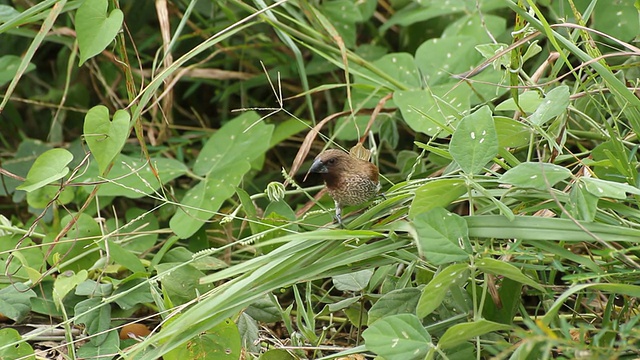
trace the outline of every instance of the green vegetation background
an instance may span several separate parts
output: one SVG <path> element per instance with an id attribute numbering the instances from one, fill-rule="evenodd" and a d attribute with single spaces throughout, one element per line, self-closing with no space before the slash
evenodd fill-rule
<path id="1" fill-rule="evenodd" d="M 438 0 L 212 1 L 45 0 L 40 2 L 0 0 L 0 315 L 0 359 L 30 359 L 61 354 L 68 358 L 182 359 L 187 358 L 233 359 L 362 358 L 366 354 L 386 359 L 537 359 L 550 358 L 619 359 L 638 357 L 639 229 L 638 135 L 640 131 L 637 58 L 638 5 L 628 1 Z M 316 176 L 302 182 L 311 159 L 328 146 L 349 149 L 359 142 L 372 151 L 372 161 L 380 167 L 384 196 L 345 211 L 345 228 L 333 224 L 331 199 L 314 197 L 323 186 Z"/>

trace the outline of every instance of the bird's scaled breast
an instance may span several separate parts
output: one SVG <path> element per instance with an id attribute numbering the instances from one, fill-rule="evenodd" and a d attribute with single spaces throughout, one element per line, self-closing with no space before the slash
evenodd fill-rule
<path id="1" fill-rule="evenodd" d="M 329 187 L 328 190 L 333 199 L 342 206 L 347 206 L 358 205 L 367 201 L 376 195 L 380 188 L 379 182 L 375 182 L 365 176 L 355 175 L 341 178 L 342 183 L 335 187 Z"/>

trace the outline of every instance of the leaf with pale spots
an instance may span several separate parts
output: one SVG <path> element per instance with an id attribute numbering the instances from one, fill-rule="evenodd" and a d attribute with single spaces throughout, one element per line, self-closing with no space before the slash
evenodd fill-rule
<path id="1" fill-rule="evenodd" d="M 490 110 L 488 106 L 484 106 L 472 114 L 464 117 L 453 134 L 450 144 L 449 151 L 451 155 L 465 173 L 470 174 L 474 174 L 480 172 L 496 155 L 498 151 L 498 139 L 493 119 Z"/>
<path id="2" fill-rule="evenodd" d="M 427 286 L 422 289 L 422 293 L 417 306 L 416 312 L 419 318 L 424 318 L 430 314 L 439 307 L 450 287 L 455 286 L 460 286 L 466 282 L 469 275 L 469 264 L 461 263 L 449 266 L 437 273 Z"/>
<path id="3" fill-rule="evenodd" d="M 565 85 L 562 85 L 548 92 L 540 105 L 530 117 L 529 122 L 535 125 L 540 126 L 563 113 L 568 107 L 570 100 L 570 94 L 569 87 Z"/>
<path id="4" fill-rule="evenodd" d="M 176 213 L 170 220 L 170 228 L 181 238 L 187 238 L 193 235 L 201 226 L 215 215 L 225 201 L 235 193 L 235 188 L 240 182 L 245 173 L 250 170 L 250 164 L 246 161 L 236 161 L 236 164 L 230 164 L 224 168 L 218 168 L 215 173 L 210 173 L 205 179 L 189 190 L 181 201 L 180 206 Z"/>
<path id="5" fill-rule="evenodd" d="M 434 348 L 431 337 L 418 318 L 412 314 L 400 314 L 383 318 L 377 321 L 361 334 L 365 341 L 365 347 L 369 350 L 384 358 L 389 360 L 398 359 L 408 360 L 419 359 L 424 359 L 430 349 Z"/>
<path id="6" fill-rule="evenodd" d="M 600 198 L 626 199 L 628 193 L 640 195 L 640 189 L 637 188 L 628 184 L 593 178 L 585 178 L 583 177 L 579 179 L 584 185 L 588 192 Z"/>
<path id="7" fill-rule="evenodd" d="M 203 147 L 194 164 L 193 171 L 196 175 L 204 176 L 210 173 L 215 173 L 220 171 L 220 169 L 245 161 L 251 163 L 260 158 L 269 149 L 274 126 L 265 124 L 254 111 L 243 113 L 243 114 L 231 120 L 213 134 Z"/>
<path id="8" fill-rule="evenodd" d="M 502 324 L 482 319 L 469 323 L 456 324 L 448 328 L 447 331 L 443 334 L 438 343 L 438 347 L 442 349 L 448 349 L 456 347 L 466 342 L 467 341 L 488 333 L 496 331 L 505 331 L 513 328 L 509 325 Z"/>
<path id="9" fill-rule="evenodd" d="M 532 188 L 544 191 L 552 187 L 557 183 L 571 176 L 571 171 L 563 167 L 548 163 L 526 162 L 520 164 L 504 173 L 499 180 L 500 182 L 523 188 Z"/>
<path id="10" fill-rule="evenodd" d="M 416 51 L 416 62 L 425 80 L 431 87 L 439 84 L 450 83 L 458 80 L 452 79 L 451 75 L 466 72 L 472 69 L 481 61 L 482 57 L 480 53 L 475 50 L 474 46 L 477 42 L 473 37 L 467 36 L 454 36 L 447 38 L 436 38 L 428 40 L 421 44 Z"/>
<path id="11" fill-rule="evenodd" d="M 467 87 L 458 87 L 452 90 L 450 86 L 436 86 L 429 89 L 430 90 L 420 89 L 401 91 L 394 92 L 394 100 L 401 112 L 402 116 L 407 124 L 415 131 L 440 138 L 448 137 L 451 133 L 454 126 L 459 122 L 461 118 L 459 114 L 469 110 L 471 93 Z"/>
<path id="12" fill-rule="evenodd" d="M 338 0 L 334 1 L 323 2 L 320 6 L 320 10 L 317 11 L 317 15 L 327 17 L 321 22 L 325 25 L 325 21 L 331 24 L 342 38 L 347 48 L 353 48 L 356 44 L 356 23 L 363 21 L 362 16 L 356 2 L 349 0 Z"/>
<path id="13" fill-rule="evenodd" d="M 408 89 L 421 87 L 420 77 L 413 56 L 407 53 L 392 53 L 383 56 L 370 64 L 374 66 L 381 72 L 386 74 Z M 352 70 L 356 73 L 355 80 L 355 84 L 364 84 L 371 85 L 375 88 L 382 86 L 394 90 L 401 90 L 397 86 L 368 69 L 352 64 Z M 367 89 L 370 96 L 371 90 Z"/>
<path id="14" fill-rule="evenodd" d="M 464 45 L 476 48 L 469 44 L 485 44 L 496 40 L 489 34 L 502 34 L 506 29 L 507 22 L 504 17 L 488 14 L 480 17 L 475 14 L 470 12 L 462 16 L 446 27 L 441 36 L 442 40 L 458 37 L 462 38 L 469 37 L 473 38 Z"/>
<path id="15" fill-rule="evenodd" d="M 521 147 L 529 144 L 531 137 L 532 130 L 531 127 L 518 121 L 506 117 L 496 116 L 494 119 L 499 145 L 501 147 Z"/>
<path id="16" fill-rule="evenodd" d="M 495 111 L 518 111 L 521 109 L 527 113 L 531 113 L 536 111 L 539 107 L 543 101 L 538 92 L 534 91 L 528 91 L 519 95 L 518 100 L 517 106 L 514 98 L 509 98 L 499 104 L 495 107 Z M 518 105 L 520 108 L 519 110 Z"/>
<path id="17" fill-rule="evenodd" d="M 472 251 L 468 236 L 468 230 L 466 222 L 463 218 L 455 214 L 449 212 L 443 208 L 439 207 L 417 215 L 413 219 L 412 224 L 415 230 L 416 243 L 418 248 L 419 254 L 435 265 L 438 265 L 467 260 Z"/>

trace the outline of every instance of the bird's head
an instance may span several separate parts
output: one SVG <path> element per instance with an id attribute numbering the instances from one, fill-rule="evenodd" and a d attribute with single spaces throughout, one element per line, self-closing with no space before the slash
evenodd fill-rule
<path id="1" fill-rule="evenodd" d="M 349 169 L 349 164 L 351 160 L 349 154 L 341 150 L 335 149 L 329 149 L 318 155 L 313 162 L 309 170 L 309 172 L 324 174 L 334 173 Z"/>

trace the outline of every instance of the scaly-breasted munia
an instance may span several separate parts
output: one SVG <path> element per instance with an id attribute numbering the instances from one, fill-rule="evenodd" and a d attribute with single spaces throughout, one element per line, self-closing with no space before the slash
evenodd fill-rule
<path id="1" fill-rule="evenodd" d="M 334 199 L 335 203 L 336 219 L 342 225 L 341 212 L 343 206 L 347 206 L 358 205 L 365 202 L 375 196 L 380 189 L 379 176 L 378 168 L 373 164 L 367 161 L 351 156 L 350 154 L 338 149 L 330 149 L 323 152 L 316 157 L 308 172 L 318 173 L 322 176 L 330 196 Z"/>

